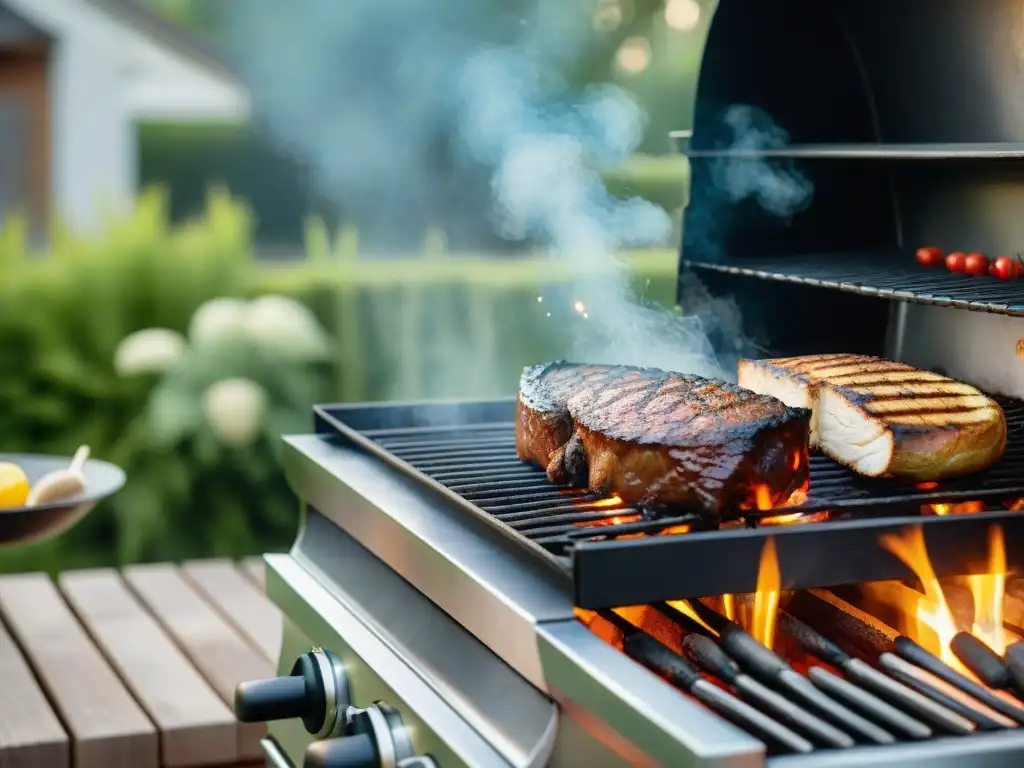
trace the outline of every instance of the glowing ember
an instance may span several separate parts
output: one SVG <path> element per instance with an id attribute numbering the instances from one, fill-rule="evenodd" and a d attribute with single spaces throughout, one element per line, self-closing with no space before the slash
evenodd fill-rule
<path id="1" fill-rule="evenodd" d="M 1006 634 L 1003 628 L 1003 614 L 1006 574 L 1006 560 L 1003 533 L 1001 526 L 994 525 L 989 527 L 989 549 L 987 573 L 983 575 L 971 575 L 967 579 L 974 600 L 975 614 L 971 633 L 983 641 L 998 654 L 1003 654 L 1007 644 Z"/>
<path id="2" fill-rule="evenodd" d="M 921 509 L 922 514 L 930 514 L 939 516 L 977 513 L 985 511 L 985 506 L 983 502 L 977 501 L 967 501 L 969 502 L 956 503 L 934 504 L 923 505 Z"/>
<path id="3" fill-rule="evenodd" d="M 938 487 L 938 483 L 933 481 L 920 482 L 916 487 L 920 490 L 927 491 L 936 489 Z"/>
<path id="4" fill-rule="evenodd" d="M 596 501 L 591 502 L 587 502 L 590 507 L 595 508 L 612 508 L 621 506 L 623 504 L 623 500 L 619 497 L 615 495 L 610 496 L 610 497 Z"/>
<path id="5" fill-rule="evenodd" d="M 913 639 L 956 669 L 962 669 L 962 665 L 948 646 L 958 630 L 927 553 L 922 529 L 916 528 L 908 531 L 902 536 L 890 534 L 881 538 L 880 545 L 897 557 L 916 574 L 926 593 L 918 599 L 915 606 L 902 606 L 906 615 L 915 617 L 916 631 L 906 631 Z"/>
<path id="6" fill-rule="evenodd" d="M 773 538 L 768 538 L 762 551 L 753 610 L 751 633 L 757 640 L 770 649 L 774 646 L 774 634 L 781 584 L 781 580 L 776 550 Z"/>
<path id="7" fill-rule="evenodd" d="M 1008 507 L 1010 511 L 1024 511 L 1024 498 L 1011 502 Z"/>
<path id="8" fill-rule="evenodd" d="M 574 524 L 579 527 L 593 527 L 614 526 L 639 521 L 642 516 L 638 514 L 632 515 L 615 515 L 610 517 L 597 520 L 587 521 Z"/>
<path id="9" fill-rule="evenodd" d="M 771 510 L 775 507 L 770 490 L 766 485 L 758 485 L 755 489 L 755 498 L 756 508 L 760 511 L 767 511 Z"/>

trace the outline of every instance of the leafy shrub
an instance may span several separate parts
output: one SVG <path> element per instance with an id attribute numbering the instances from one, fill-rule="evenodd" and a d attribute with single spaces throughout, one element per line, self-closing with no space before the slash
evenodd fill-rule
<path id="1" fill-rule="evenodd" d="M 432 237 L 424 255 L 411 259 L 359 260 L 356 234 L 345 230 L 332 238 L 321 225 L 309 227 L 309 258 L 305 263 L 267 264 L 252 261 L 251 218 L 246 208 L 221 191 L 209 195 L 203 215 L 177 227 L 169 224 L 167 196 L 151 189 L 142 195 L 130 216 L 110 219 L 101 234 L 84 238 L 57 231 L 47 257 L 27 253 L 23 227 L 15 220 L 0 231 L 0 367 L 0 451 L 71 454 L 80 443 L 127 470 L 128 484 L 75 528 L 51 542 L 0 551 L 0 570 L 46 569 L 207 556 L 235 556 L 285 548 L 293 537 L 298 507 L 281 474 L 277 455 L 280 434 L 310 428 L 309 405 L 314 401 L 507 395 L 513 393 L 522 364 L 562 355 L 581 317 L 572 310 L 571 273 L 541 257 L 495 260 L 469 255 L 445 256 L 440 238 Z M 663 251 L 626 254 L 637 266 L 637 286 L 649 299 L 673 302 L 676 254 Z M 265 410 L 258 432 L 242 440 L 245 408 Z M 298 300 L 316 319 L 303 315 L 285 297 Z M 217 424 L 211 411 L 235 422 Z M 294 344 L 305 332 L 308 344 Z"/>

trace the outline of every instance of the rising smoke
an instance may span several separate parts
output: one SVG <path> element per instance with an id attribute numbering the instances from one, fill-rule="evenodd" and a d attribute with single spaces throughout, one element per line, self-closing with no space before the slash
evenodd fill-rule
<path id="1" fill-rule="evenodd" d="M 439 198 L 465 203 L 479 191 L 467 182 L 469 167 L 487 170 L 493 229 L 504 237 L 534 241 L 580 276 L 573 295 L 586 305 L 588 321 L 573 325 L 574 359 L 648 366 L 734 379 L 732 362 L 739 333 L 738 313 L 726 302 L 711 302 L 682 317 L 632 299 L 627 270 L 614 255 L 623 247 L 666 243 L 672 230 L 670 217 L 657 206 L 640 199 L 617 200 L 605 189 L 599 169 L 626 160 L 641 142 L 644 120 L 642 111 L 624 90 L 608 85 L 573 91 L 562 77 L 593 37 L 593 27 L 582 3 L 541 1 L 530 7 L 504 0 L 236 0 L 228 28 L 253 89 L 256 115 L 272 138 L 307 164 L 324 194 L 361 220 L 425 211 Z M 722 173 L 717 180 L 735 199 L 754 197 L 769 211 L 783 216 L 811 193 L 809 187 L 782 186 L 770 173 L 753 175 L 744 170 Z M 749 113 L 733 113 L 731 119 L 740 145 L 777 138 Z M 449 164 L 439 167 L 436 150 L 440 140 L 452 150 Z M 715 350 L 712 337 L 731 348 Z M 516 382 L 504 382 L 498 391 L 508 391 Z"/>

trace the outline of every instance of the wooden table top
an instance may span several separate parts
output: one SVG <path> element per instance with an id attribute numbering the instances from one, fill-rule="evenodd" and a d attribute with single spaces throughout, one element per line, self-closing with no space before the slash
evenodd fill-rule
<path id="1" fill-rule="evenodd" d="M 281 615 L 263 593 L 263 560 L 255 559 L 237 563 L 226 560 L 194 561 L 178 565 L 165 563 L 65 572 L 55 580 L 38 573 L 0 576 L 0 768 L 137 768 L 263 765 L 259 742 L 265 726 L 238 723 L 231 710 L 236 683 L 275 675 L 281 639 Z"/>

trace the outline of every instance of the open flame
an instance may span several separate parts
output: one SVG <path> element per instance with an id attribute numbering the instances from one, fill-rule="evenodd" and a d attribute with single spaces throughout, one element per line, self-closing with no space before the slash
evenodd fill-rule
<path id="1" fill-rule="evenodd" d="M 920 528 L 912 528 L 903 535 L 890 534 L 883 536 L 880 541 L 882 547 L 900 559 L 919 579 L 926 593 L 916 601 L 914 606 L 901 606 L 906 616 L 913 617 L 916 625 L 912 631 L 909 626 L 905 631 L 917 642 L 955 668 L 961 668 L 959 661 L 949 646 L 958 629 L 927 553 L 923 533 Z"/>
<path id="2" fill-rule="evenodd" d="M 987 573 L 983 575 L 971 575 L 967 579 L 973 598 L 975 615 L 971 633 L 984 642 L 997 653 L 1002 655 L 1006 649 L 1007 639 L 1003 626 L 1003 619 L 1006 573 L 1006 557 L 1002 526 L 992 525 L 989 529 L 989 545 Z"/>
<path id="3" fill-rule="evenodd" d="M 965 670 L 949 646 L 952 639 L 960 630 L 928 556 L 922 529 L 916 528 L 902 536 L 890 535 L 881 538 L 881 546 L 899 558 L 917 576 L 924 590 L 923 596 L 909 589 L 902 594 L 913 595 L 914 604 L 898 605 L 905 618 L 911 619 L 902 631 L 953 668 Z M 989 549 L 986 573 L 972 575 L 966 579 L 973 597 L 974 617 L 970 632 L 999 653 L 1004 653 L 1008 640 L 1007 633 L 1002 629 L 1006 574 L 1006 558 L 1002 528 L 992 525 L 989 530 Z"/>
<path id="4" fill-rule="evenodd" d="M 780 595 L 781 580 L 774 538 L 769 537 L 762 550 L 752 616 L 751 634 L 760 642 L 771 650 L 774 644 L 775 625 Z"/>
<path id="5" fill-rule="evenodd" d="M 1022 498 L 1014 501 L 1009 504 L 1008 507 L 1010 511 L 1024 511 L 1024 498 Z"/>
<path id="6" fill-rule="evenodd" d="M 618 495 L 613 494 L 607 498 L 592 502 L 588 502 L 588 505 L 594 508 L 612 508 L 620 506 L 624 503 Z"/>
<path id="7" fill-rule="evenodd" d="M 967 501 L 969 502 L 953 503 L 927 504 L 922 506 L 921 510 L 922 514 L 939 516 L 977 513 L 985 511 L 985 503 L 978 501 Z"/>

